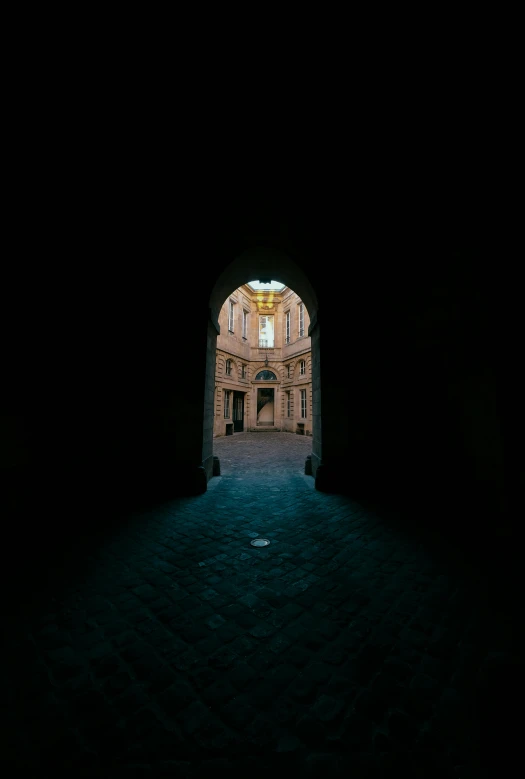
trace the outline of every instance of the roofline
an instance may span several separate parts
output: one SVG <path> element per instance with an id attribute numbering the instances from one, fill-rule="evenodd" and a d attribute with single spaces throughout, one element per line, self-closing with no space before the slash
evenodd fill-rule
<path id="1" fill-rule="evenodd" d="M 245 285 L 249 287 L 252 291 L 257 292 L 282 292 L 287 286 L 286 284 L 282 284 L 281 288 L 279 289 L 258 289 L 253 287 L 249 282 L 245 282 Z"/>

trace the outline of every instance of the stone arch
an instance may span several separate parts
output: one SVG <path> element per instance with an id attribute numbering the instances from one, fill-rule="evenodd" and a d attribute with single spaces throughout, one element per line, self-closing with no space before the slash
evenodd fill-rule
<path id="1" fill-rule="evenodd" d="M 267 369 L 273 372 L 276 376 L 278 381 L 282 381 L 283 377 L 282 373 L 283 369 L 282 365 L 280 365 L 269 360 L 267 367 L 264 361 L 259 361 L 251 363 L 250 367 L 251 371 L 250 381 L 255 380 L 255 376 L 261 371 Z"/>
<path id="2" fill-rule="evenodd" d="M 309 378 L 311 375 L 311 368 L 312 362 L 311 358 L 307 358 L 304 356 L 299 356 L 290 363 L 291 367 L 291 373 L 290 378 L 295 385 L 303 380 L 303 376 L 300 375 L 300 363 L 303 359 L 306 364 L 306 372 L 304 378 Z"/>
<path id="3" fill-rule="evenodd" d="M 222 353 L 218 353 L 216 356 L 216 374 L 219 375 L 224 375 L 225 369 L 225 363 L 226 357 Z"/>
<path id="4" fill-rule="evenodd" d="M 218 376 L 226 377 L 226 363 L 229 359 L 232 364 L 232 372 L 231 377 L 234 378 L 234 371 L 237 371 L 238 374 L 240 370 L 236 359 L 232 356 L 227 353 L 221 352 L 217 355 L 216 364 L 216 371 Z"/>
<path id="5" fill-rule="evenodd" d="M 307 376 L 311 376 L 312 366 L 312 362 L 311 355 L 310 353 L 307 357 L 306 362 L 306 372 Z"/>
<path id="6" fill-rule="evenodd" d="M 231 378 L 240 378 L 240 366 L 238 361 L 234 356 L 229 355 L 225 357 L 225 361 L 230 360 L 232 365 L 232 369 Z"/>
<path id="7" fill-rule="evenodd" d="M 255 246 L 241 252 L 218 276 L 212 288 L 209 300 L 209 320 L 207 345 L 202 460 L 202 465 L 207 480 L 213 475 L 213 419 L 212 415 L 213 403 L 215 356 L 217 335 L 220 331 L 219 316 L 223 303 L 231 293 L 251 279 L 273 279 L 282 283 L 294 291 L 304 303 L 310 319 L 308 334 L 311 338 L 313 402 L 316 411 L 312 420 L 313 433 L 312 438 L 312 473 L 315 477 L 322 456 L 321 423 L 321 385 L 319 349 L 320 345 L 318 309 L 318 297 L 313 284 L 291 255 L 277 248 Z M 262 361 L 260 367 L 256 364 L 251 365 L 250 381 L 262 369 L 266 367 Z M 273 365 L 270 361 L 268 367 L 283 380 L 282 370 Z M 292 368 L 292 377 L 295 372 Z"/>
<path id="8" fill-rule="evenodd" d="M 294 379 L 296 383 L 301 381 L 308 377 L 309 371 L 308 361 L 304 355 L 298 357 L 295 361 L 293 375 Z M 301 376 L 300 370 L 300 366 L 301 362 L 305 362 L 305 374 Z"/>
<path id="9" fill-rule="evenodd" d="M 243 252 L 229 264 L 217 279 L 210 296 L 209 306 L 211 319 L 217 329 L 220 310 L 227 297 L 236 289 L 244 284 L 251 278 L 271 278 L 281 282 L 297 293 L 306 306 L 310 319 L 310 330 L 317 319 L 318 311 L 318 304 L 317 295 L 314 288 L 302 269 L 297 265 L 289 255 L 278 249 L 263 247 L 255 247 Z"/>

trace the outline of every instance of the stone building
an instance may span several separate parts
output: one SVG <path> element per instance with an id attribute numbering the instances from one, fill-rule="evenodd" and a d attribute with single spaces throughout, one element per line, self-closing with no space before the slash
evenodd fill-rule
<path id="1" fill-rule="evenodd" d="M 310 320 L 305 304 L 289 287 L 283 285 L 280 290 L 258 289 L 247 283 L 231 292 L 220 309 L 215 378 L 214 437 L 245 431 L 270 430 L 312 435 L 312 383 L 311 342 L 308 332 Z"/>

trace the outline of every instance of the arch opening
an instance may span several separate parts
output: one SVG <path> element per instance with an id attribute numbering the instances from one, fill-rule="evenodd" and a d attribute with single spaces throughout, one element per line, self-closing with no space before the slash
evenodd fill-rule
<path id="1" fill-rule="evenodd" d="M 308 456 L 304 471 L 315 476 L 316 468 L 320 463 L 322 451 L 320 415 L 321 401 L 318 306 L 315 288 L 295 261 L 281 250 L 264 247 L 255 247 L 241 253 L 218 277 L 210 294 L 207 347 L 202 462 L 208 481 L 214 474 L 213 440 L 219 436 L 240 432 L 268 430 L 311 436 L 313 453 Z M 237 368 L 227 375 L 224 370 L 227 360 Z M 220 474 L 220 466 L 215 461 L 215 472 Z M 260 280 L 258 285 L 246 279 Z"/>

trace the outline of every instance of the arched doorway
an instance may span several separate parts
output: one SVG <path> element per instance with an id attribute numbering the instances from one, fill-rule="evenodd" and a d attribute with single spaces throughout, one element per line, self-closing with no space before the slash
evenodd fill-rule
<path id="1" fill-rule="evenodd" d="M 311 339 L 312 383 L 312 453 L 311 458 L 312 476 L 316 474 L 322 455 L 321 422 L 320 343 L 317 294 L 313 286 L 301 268 L 285 253 L 276 249 L 257 246 L 243 252 L 229 264 L 216 280 L 209 299 L 209 318 L 206 357 L 206 370 L 202 462 L 208 480 L 213 474 L 213 425 L 215 362 L 217 336 L 220 331 L 219 312 L 229 294 L 250 279 L 266 280 L 275 279 L 294 290 L 306 306 L 310 319 L 308 334 Z M 269 415 L 272 400 L 276 401 L 271 379 L 258 379 L 253 383 L 261 385 L 262 392 L 257 394 L 257 411 L 256 424 L 274 424 Z M 259 373 L 263 372 L 265 366 L 261 366 Z"/>
<path id="2" fill-rule="evenodd" d="M 256 414 L 255 425 L 263 427 L 273 427 L 275 420 L 275 406 L 276 402 L 275 391 L 275 386 L 271 385 L 277 381 L 277 375 L 271 370 L 266 368 L 257 372 L 255 376 L 255 382 L 262 383 L 256 387 L 257 396 L 256 399 Z"/>

